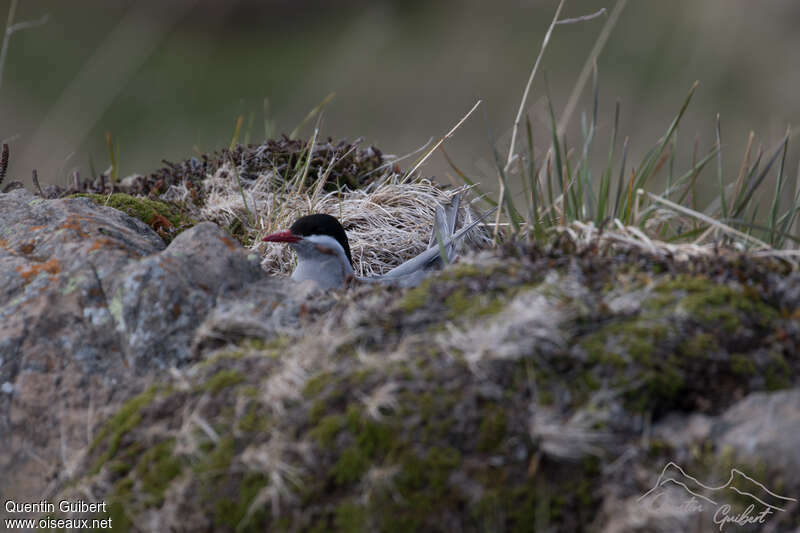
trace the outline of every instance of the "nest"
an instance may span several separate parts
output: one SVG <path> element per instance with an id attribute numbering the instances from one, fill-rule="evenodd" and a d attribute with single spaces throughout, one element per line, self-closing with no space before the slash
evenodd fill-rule
<path id="1" fill-rule="evenodd" d="M 269 274 L 289 275 L 294 267 L 294 258 L 290 247 L 260 242 L 265 235 L 288 228 L 298 217 L 312 213 L 327 213 L 339 219 L 347 233 L 356 273 L 360 276 L 381 275 L 428 248 L 436 206 L 450 203 L 456 195 L 466 193 L 470 187 L 442 188 L 427 179 L 408 180 L 393 172 L 386 173 L 362 188 L 353 190 L 345 187 L 327 193 L 322 186 L 325 176 L 318 176 L 307 190 L 294 187 L 275 172 L 263 172 L 240 189 L 235 178 L 230 180 L 233 168 L 227 164 L 203 182 L 206 202 L 199 210 L 199 219 L 213 221 L 225 227 L 246 227 L 243 242 L 263 257 L 262 266 Z M 461 250 L 483 248 L 492 241 L 486 229 L 475 227 L 459 244 Z M 474 220 L 477 215 L 467 202 L 462 202 L 459 211 L 457 228 Z"/>

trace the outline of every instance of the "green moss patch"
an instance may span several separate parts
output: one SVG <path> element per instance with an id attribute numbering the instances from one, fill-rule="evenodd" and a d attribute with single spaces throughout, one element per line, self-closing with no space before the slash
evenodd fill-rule
<path id="1" fill-rule="evenodd" d="M 194 222 L 181 212 L 178 208 L 161 201 L 142 197 L 137 197 L 122 193 L 116 193 L 108 195 L 82 193 L 69 196 L 68 198 L 87 198 L 98 205 L 114 208 L 142 221 L 153 229 L 168 243 L 182 231 L 193 226 Z"/>
<path id="2" fill-rule="evenodd" d="M 116 455 L 121 440 L 125 434 L 135 428 L 141 421 L 141 410 L 154 400 L 156 393 L 156 388 L 152 387 L 143 393 L 127 401 L 107 423 L 102 428 L 89 447 L 90 451 L 97 450 L 104 442 L 107 446 L 95 463 L 92 472 L 96 473 L 105 463 Z"/>

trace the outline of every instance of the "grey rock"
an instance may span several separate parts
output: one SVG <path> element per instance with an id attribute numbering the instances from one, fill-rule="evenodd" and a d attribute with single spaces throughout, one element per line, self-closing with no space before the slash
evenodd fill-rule
<path id="1" fill-rule="evenodd" d="M 110 296 L 109 308 L 119 334 L 126 360 L 130 366 L 139 369 L 166 368 L 186 362 L 191 356 L 191 342 L 195 329 L 215 305 L 218 297 L 227 292 L 238 289 L 265 277 L 255 256 L 248 256 L 242 248 L 220 228 L 212 223 L 202 223 L 182 233 L 162 252 L 132 263 L 110 281 L 107 292 Z"/>
<path id="2" fill-rule="evenodd" d="M 712 437 L 719 449 L 730 449 L 738 459 L 754 463 L 761 462 L 773 470 L 784 472 L 789 479 L 800 480 L 800 411 L 800 389 L 797 388 L 773 393 L 752 393 L 731 407 L 716 421 L 711 430 Z"/>
<path id="3" fill-rule="evenodd" d="M 88 444 L 87 426 L 109 406 L 142 389 L 147 376 L 190 359 L 193 333 L 224 295 L 239 290 L 237 298 L 247 299 L 246 285 L 266 278 L 255 258 L 212 222 L 200 224 L 180 235 L 167 248 L 161 238 L 143 222 L 114 209 L 95 205 L 88 198 L 44 200 L 21 188 L 0 196 L 0 384 L 0 450 L 0 493 L 22 500 L 39 500 L 54 471 L 62 470 L 67 457 Z"/>
<path id="4" fill-rule="evenodd" d="M 615 532 L 720 531 L 714 520 L 723 514 L 736 515 L 749 502 L 741 503 L 745 496 L 753 496 L 754 517 L 764 510 L 763 502 L 774 507 L 762 524 L 730 524 L 724 529 L 786 531 L 792 530 L 791 523 L 796 518 L 798 494 L 800 485 L 800 390 L 796 388 L 772 393 L 751 393 L 718 416 L 712 417 L 696 414 L 670 416 L 653 428 L 653 437 L 669 444 L 669 465 L 626 465 L 628 472 L 643 482 L 641 492 L 624 498 L 618 494 L 621 483 L 605 486 L 607 494 L 598 517 L 598 529 Z M 691 496 L 684 487 L 676 483 L 665 484 L 649 495 L 644 493 L 657 479 L 676 479 L 697 494 L 712 498 L 716 505 L 697 499 L 702 511 L 692 510 L 685 505 Z M 697 465 L 697 454 L 703 448 L 709 456 L 704 469 Z M 720 508 L 730 504 L 732 512 Z M 657 498 L 652 495 L 664 492 Z"/>
<path id="5" fill-rule="evenodd" d="M 91 402 L 106 403 L 114 394 L 115 386 L 128 372 L 121 357 L 118 334 L 111 323 L 103 282 L 118 273 L 131 261 L 165 248 L 163 241 L 145 224 L 111 208 L 99 207 L 85 199 L 42 200 L 21 188 L 7 194 L 0 194 L 0 356 L 5 361 L 0 370 L 0 381 L 13 385 L 13 394 L 0 396 L 0 446 L 4 451 L 0 456 L 0 492 L 17 496 L 41 497 L 41 485 L 50 464 L 55 464 L 58 454 L 53 433 L 57 430 L 66 449 L 84 445 L 86 438 L 87 408 Z"/>

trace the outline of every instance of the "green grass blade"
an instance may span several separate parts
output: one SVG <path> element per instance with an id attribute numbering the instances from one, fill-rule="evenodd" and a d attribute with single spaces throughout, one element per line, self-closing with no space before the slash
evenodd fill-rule
<path id="1" fill-rule="evenodd" d="M 529 116 L 526 113 L 526 129 L 528 153 L 527 178 L 530 197 L 529 204 L 530 221 L 534 226 L 538 226 L 539 222 L 538 204 L 539 202 L 538 181 L 537 177 L 538 173 L 535 168 L 534 144 L 532 128 Z"/>
<path id="2" fill-rule="evenodd" d="M 670 140 L 685 113 L 700 82 L 695 81 L 692 86 L 681 107 L 677 115 L 673 120 L 664 136 L 645 159 L 640 167 L 639 173 L 634 184 L 634 191 L 645 187 L 646 183 L 660 166 L 661 158 L 665 147 Z"/>
<path id="3" fill-rule="evenodd" d="M 554 110 L 552 106 L 552 102 L 548 93 L 547 100 L 551 121 L 551 127 L 552 139 L 554 154 L 554 163 L 556 167 L 556 176 L 559 182 L 562 194 L 564 193 L 564 185 L 562 171 L 562 163 L 560 145 L 557 134 L 557 125 Z"/>
<path id="4" fill-rule="evenodd" d="M 740 204 L 745 208 L 747 203 L 743 201 L 750 184 L 754 181 L 757 175 L 759 175 L 761 162 L 763 155 L 763 150 L 761 146 L 759 146 L 756 158 L 754 163 L 747 171 L 741 187 L 736 191 L 736 195 L 732 204 L 731 217 L 737 217 L 742 213 L 737 208 Z"/>
<path id="5" fill-rule="evenodd" d="M 717 147 L 713 147 L 711 152 L 698 162 L 687 172 L 675 180 L 671 190 L 665 191 L 664 196 L 667 197 L 684 185 L 684 181 L 688 183 L 687 187 L 683 191 L 678 200 L 679 205 L 683 203 L 688 195 L 693 189 L 697 179 L 704 168 L 715 156 L 717 151 Z"/>
<path id="6" fill-rule="evenodd" d="M 607 216 L 611 183 L 612 168 L 615 151 L 618 130 L 620 110 L 620 102 L 618 99 L 615 106 L 615 111 L 614 120 L 612 125 L 611 138 L 608 155 L 607 164 L 601 176 L 601 180 L 598 195 L 598 204 L 595 221 L 598 226 Z"/>
<path id="7" fill-rule="evenodd" d="M 229 151 L 233 151 L 234 147 L 237 145 L 244 117 L 241 115 L 239 115 L 236 121 L 233 135 L 229 147 Z"/>
<path id="8" fill-rule="evenodd" d="M 512 225 L 515 234 L 519 233 L 520 225 L 523 221 L 523 219 L 515 207 L 510 193 L 508 181 L 501 161 L 499 152 L 494 147 L 494 143 L 492 143 L 498 174 L 500 178 L 503 190 L 502 198 L 499 199 L 505 208 L 507 216 Z"/>
<path id="9" fill-rule="evenodd" d="M 629 138 L 626 136 L 623 146 L 623 152 L 619 176 L 618 179 L 616 195 L 613 208 L 613 218 L 617 218 L 620 207 L 620 202 L 623 191 L 623 185 L 625 181 L 625 174 L 627 157 L 629 142 Z"/>
<path id="10" fill-rule="evenodd" d="M 313 157 L 313 153 L 319 131 L 318 127 L 315 127 L 314 133 L 308 144 L 306 148 L 306 159 L 304 167 L 301 175 L 299 181 L 297 188 L 298 193 L 302 192 L 307 176 L 311 161 Z"/>
<path id="11" fill-rule="evenodd" d="M 769 159 L 764 168 L 756 179 L 749 182 L 746 190 L 733 213 L 732 218 L 737 218 L 739 215 L 745 208 L 751 199 L 754 193 L 765 179 L 770 169 L 784 149 L 787 139 L 784 139 Z"/>
<path id="12" fill-rule="evenodd" d="M 745 221 L 741 219 L 721 219 L 721 221 L 727 224 L 739 226 L 753 230 L 757 230 L 768 236 L 775 234 L 784 239 L 789 239 L 796 243 L 800 243 L 800 237 L 792 235 L 788 233 L 776 230 L 775 230 L 770 226 L 755 223 L 757 209 L 754 209 L 754 212 L 750 222 Z"/>
<path id="13" fill-rule="evenodd" d="M 723 176 L 722 150 L 721 137 L 721 128 L 720 115 L 719 112 L 716 116 L 716 125 L 715 129 L 717 148 L 717 179 L 718 183 L 720 204 L 722 217 L 724 219 L 728 218 L 727 202 L 725 196 L 725 188 Z"/>
<path id="14" fill-rule="evenodd" d="M 297 127 L 290 133 L 289 138 L 292 139 L 296 138 L 300 131 L 307 123 L 313 119 L 335 98 L 336 94 L 335 92 L 331 92 L 314 108 L 310 111 Z"/>
<path id="15" fill-rule="evenodd" d="M 788 130 L 784 139 L 781 161 L 779 166 L 777 180 L 770 212 L 769 225 L 771 232 L 777 231 L 777 217 L 780 207 L 781 195 L 784 184 L 784 172 L 789 139 L 791 134 L 791 130 Z M 769 243 L 774 245 L 772 234 L 771 234 Z"/>
<path id="16" fill-rule="evenodd" d="M 448 163 L 453 170 L 463 182 L 469 186 L 477 192 L 479 196 L 493 207 L 497 207 L 497 202 L 495 201 L 479 187 L 479 185 L 456 166 L 443 147 L 439 148 Z"/>

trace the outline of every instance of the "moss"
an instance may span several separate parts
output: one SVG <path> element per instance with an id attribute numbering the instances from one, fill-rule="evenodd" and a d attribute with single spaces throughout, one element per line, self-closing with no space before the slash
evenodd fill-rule
<path id="1" fill-rule="evenodd" d="M 391 425 L 372 420 L 365 416 L 359 408 L 351 405 L 345 415 L 335 414 L 324 416 L 315 427 L 310 430 L 309 435 L 324 449 L 336 452 L 334 445 L 339 441 L 346 446 L 338 452 L 338 456 L 329 473 L 329 477 L 338 485 L 347 485 L 357 482 L 368 468 L 373 464 L 380 461 L 388 452 L 394 441 L 394 430 Z"/>
<path id="2" fill-rule="evenodd" d="M 489 275 L 491 271 L 488 272 L 473 264 L 457 263 L 448 267 L 440 274 L 439 278 L 443 280 L 459 280 L 480 277 Z"/>
<path id="3" fill-rule="evenodd" d="M 352 374 L 352 378 L 350 381 L 358 385 L 362 385 L 366 384 L 371 377 L 375 375 L 375 371 L 369 368 L 365 368 L 357 371 Z"/>
<path id="4" fill-rule="evenodd" d="M 325 372 L 314 375 L 308 380 L 303 391 L 303 396 L 306 398 L 313 398 L 319 396 L 328 386 L 334 382 L 334 374 Z"/>
<path id="5" fill-rule="evenodd" d="M 490 452 L 496 449 L 502 442 L 506 434 L 507 420 L 504 409 L 500 406 L 492 406 L 484 411 L 479 430 L 479 439 L 478 446 L 479 450 L 486 452 Z"/>
<path id="6" fill-rule="evenodd" d="M 181 473 L 182 465 L 179 459 L 174 456 L 172 452 L 174 444 L 174 440 L 169 440 L 152 447 L 142 454 L 136 468 L 137 475 L 141 482 L 141 490 L 150 497 L 146 499 L 146 506 L 160 506 L 164 498 L 164 493 L 171 481 Z"/>
<path id="7" fill-rule="evenodd" d="M 447 308 L 447 320 L 468 319 L 496 314 L 504 308 L 504 302 L 502 298 L 496 294 L 469 294 L 466 289 L 460 288 L 451 293 L 445 300 L 445 305 Z"/>
<path id="8" fill-rule="evenodd" d="M 252 338 L 244 339 L 239 345 L 239 347 L 245 350 L 263 352 L 263 355 L 272 356 L 279 356 L 292 343 L 292 339 L 286 336 L 277 336 L 266 339 L 260 338 Z"/>
<path id="9" fill-rule="evenodd" d="M 309 410 L 309 421 L 314 425 L 318 424 L 325 415 L 328 409 L 327 403 L 323 400 L 315 400 L 312 404 Z"/>
<path id="10" fill-rule="evenodd" d="M 245 384 L 238 387 L 236 392 L 243 397 L 249 399 L 254 400 L 260 397 L 260 392 L 259 388 L 253 385 L 249 385 Z"/>
<path id="11" fill-rule="evenodd" d="M 270 417 L 264 414 L 257 403 L 251 403 L 248 407 L 244 415 L 239 419 L 238 424 L 239 429 L 248 433 L 261 433 L 267 431 L 271 426 Z"/>
<path id="12" fill-rule="evenodd" d="M 367 514 L 364 506 L 354 502 L 346 501 L 337 505 L 335 513 L 334 522 L 336 531 L 344 533 L 359 533 L 367 530 Z"/>
<path id="13" fill-rule="evenodd" d="M 123 477 L 116 482 L 112 488 L 108 497 L 107 511 L 103 514 L 98 515 L 92 518 L 105 519 L 111 519 L 111 523 L 114 531 L 119 532 L 126 533 L 133 530 L 133 523 L 126 510 L 126 505 L 133 500 L 134 480 L 130 477 Z"/>
<path id="14" fill-rule="evenodd" d="M 741 326 L 743 319 L 757 320 L 761 323 L 769 323 L 779 317 L 778 311 L 763 302 L 759 293 L 751 288 L 740 288 L 724 284 L 715 283 L 702 276 L 692 276 L 683 275 L 658 283 L 655 288 L 655 295 L 649 299 L 649 306 L 656 307 L 676 304 L 698 322 L 720 326 L 726 333 L 733 333 Z"/>
<path id="15" fill-rule="evenodd" d="M 434 389 L 422 392 L 404 392 L 399 395 L 398 402 L 400 406 L 399 418 L 419 417 L 419 428 L 415 434 L 415 440 L 422 443 L 431 444 L 447 439 L 457 421 L 453 414 L 455 407 L 462 395 L 456 390 L 446 390 L 440 386 Z"/>
<path id="16" fill-rule="evenodd" d="M 232 387 L 245 381 L 245 377 L 240 372 L 233 370 L 226 369 L 218 372 L 206 381 L 198 386 L 198 390 L 206 391 L 212 394 L 216 394 L 226 388 Z"/>
<path id="17" fill-rule="evenodd" d="M 587 355 L 588 368 L 578 375 L 579 379 L 571 381 L 577 388 L 591 390 L 596 385 L 606 382 L 614 386 L 623 386 L 635 379 L 641 382 L 640 386 L 625 394 L 626 404 L 634 410 L 648 410 L 675 407 L 684 393 L 705 385 L 703 375 L 714 378 L 715 367 L 703 362 L 724 351 L 736 340 L 735 332 L 742 327 L 770 327 L 770 321 L 778 317 L 777 312 L 762 302 L 756 292 L 713 282 L 702 276 L 682 275 L 656 282 L 637 314 L 611 318 L 599 324 L 587 322 L 577 325 L 590 331 L 578 340 L 578 345 Z M 735 375 L 751 375 L 758 370 L 744 356 L 732 356 L 731 369 Z M 790 374 L 787 366 L 771 375 L 775 377 Z M 785 386 L 785 380 L 777 379 L 777 386 Z"/>
<path id="18" fill-rule="evenodd" d="M 396 304 L 398 309 L 408 314 L 423 308 L 426 306 L 430 292 L 431 284 L 432 280 L 430 278 L 425 280 L 418 286 L 407 291 L 402 299 Z"/>
<path id="19" fill-rule="evenodd" d="M 624 394 L 628 407 L 637 411 L 650 410 L 661 404 L 669 403 L 678 396 L 685 386 L 684 368 L 687 364 L 685 353 L 673 350 L 670 344 L 670 331 L 667 320 L 659 319 L 650 312 L 607 323 L 580 340 L 579 344 L 588 355 L 589 369 L 581 373 L 578 380 L 572 380 L 576 386 L 585 386 L 587 390 L 593 390 L 609 379 L 616 386 L 624 386 L 632 380 L 640 380 L 642 385 Z M 697 351 L 706 346 L 706 337 L 701 337 L 694 343 L 688 343 L 684 348 L 693 355 L 703 355 Z M 579 393 L 576 398 L 584 397 Z"/>
<path id="20" fill-rule="evenodd" d="M 471 507 L 474 520 L 483 522 L 486 531 L 534 532 L 547 530 L 566 531 L 583 530 L 594 518 L 599 503 L 598 492 L 601 476 L 597 459 L 587 459 L 578 464 L 568 465 L 543 465 L 537 476 L 524 478 L 516 483 L 509 483 L 505 475 L 490 476 L 482 481 L 485 488 L 482 498 Z"/>
<path id="21" fill-rule="evenodd" d="M 237 486 L 237 497 L 222 497 L 218 495 L 214 498 L 213 511 L 216 524 L 227 526 L 237 531 L 248 532 L 257 532 L 264 531 L 270 517 L 267 506 L 262 505 L 248 518 L 247 513 L 250 506 L 261 490 L 269 485 L 269 481 L 264 475 L 256 473 L 247 473 Z"/>
<path id="22" fill-rule="evenodd" d="M 97 473 L 103 465 L 116 455 L 122 437 L 129 431 L 137 426 L 141 420 L 141 410 L 152 402 L 156 394 L 156 387 L 150 387 L 149 389 L 124 403 L 113 417 L 105 424 L 89 447 L 90 452 L 96 449 L 105 441 L 109 441 L 106 449 L 95 462 L 93 467 L 90 471 L 92 475 Z"/>
<path id="23" fill-rule="evenodd" d="M 341 452 L 338 459 L 332 468 L 331 474 L 335 482 L 340 485 L 345 485 L 357 482 L 370 465 L 379 460 L 388 452 L 393 442 L 394 432 L 392 427 L 388 424 L 380 423 L 365 417 L 360 409 L 354 406 L 350 406 L 344 418 L 344 427 L 353 443 Z"/>
<path id="24" fill-rule="evenodd" d="M 731 371 L 735 374 L 742 376 L 751 376 L 755 374 L 757 369 L 755 364 L 750 357 L 744 354 L 735 353 L 730 356 Z"/>
<path id="25" fill-rule="evenodd" d="M 199 474 L 223 474 L 228 468 L 233 458 L 235 449 L 234 444 L 234 439 L 230 436 L 225 436 L 219 440 L 209 452 L 194 465 L 195 472 Z"/>
<path id="26" fill-rule="evenodd" d="M 141 454 L 143 447 L 141 443 L 134 442 L 121 450 L 117 452 L 114 459 L 108 461 L 105 466 L 116 478 L 124 477 L 130 472 L 137 461 L 137 457 Z"/>
<path id="27" fill-rule="evenodd" d="M 604 325 L 594 333 L 586 336 L 580 341 L 580 345 L 585 349 L 589 357 L 590 362 L 608 363 L 620 366 L 626 365 L 633 361 L 648 364 L 654 362 L 654 357 L 666 338 L 668 333 L 667 327 L 659 321 L 648 317 L 635 317 L 625 319 Z"/>
<path id="28" fill-rule="evenodd" d="M 666 364 L 658 368 L 654 368 L 642 373 L 644 384 L 640 390 L 627 393 L 624 396 L 629 407 L 635 411 L 644 412 L 661 409 L 671 405 L 678 399 L 685 386 L 685 378 L 680 369 L 675 364 Z"/>
<path id="29" fill-rule="evenodd" d="M 422 529 L 431 529 L 434 514 L 449 506 L 450 500 L 454 495 L 448 488 L 448 480 L 451 473 L 461 462 L 460 452 L 454 448 L 433 446 L 420 455 L 411 450 L 407 451 L 397 459 L 398 471 L 392 480 L 391 486 L 373 497 L 374 516 L 383 523 L 378 529 L 389 532 L 401 532 Z"/>
<path id="30" fill-rule="evenodd" d="M 714 336 L 708 333 L 701 332 L 694 335 L 683 341 L 679 348 L 680 354 L 691 357 L 709 357 L 719 350 L 719 346 Z"/>
<path id="31" fill-rule="evenodd" d="M 245 355 L 243 351 L 239 350 L 225 350 L 218 352 L 197 364 L 197 368 L 207 368 L 212 367 L 224 361 L 233 361 L 242 359 Z"/>
<path id="32" fill-rule="evenodd" d="M 357 482 L 369 466 L 368 457 L 355 445 L 349 447 L 342 451 L 338 459 L 332 468 L 331 473 L 334 480 L 338 485 L 346 485 Z"/>
<path id="33" fill-rule="evenodd" d="M 310 436 L 319 443 L 318 444 L 324 448 L 329 448 L 338 434 L 344 428 L 344 416 L 335 414 L 326 416 L 320 420 L 318 424 L 310 431 Z"/>
<path id="34" fill-rule="evenodd" d="M 164 202 L 142 197 L 137 197 L 121 193 L 115 193 L 110 195 L 90 194 L 81 193 L 69 196 L 68 198 L 87 198 L 99 206 L 105 206 L 114 208 L 140 220 L 155 230 L 167 242 L 171 241 L 180 231 L 163 231 L 167 228 L 172 227 L 181 231 L 194 225 L 193 221 L 184 215 L 177 209 Z"/>
<path id="35" fill-rule="evenodd" d="M 781 353 L 775 352 L 770 353 L 770 359 L 765 371 L 766 389 L 773 391 L 788 388 L 792 385 L 792 377 L 793 373 L 790 367 Z"/>
<path id="36" fill-rule="evenodd" d="M 390 424 L 381 423 L 365 417 L 359 409 L 351 406 L 348 410 L 347 419 L 348 428 L 356 435 L 356 441 L 359 448 L 364 454 L 372 458 L 386 452 L 389 448 L 393 441 L 394 433 Z"/>

